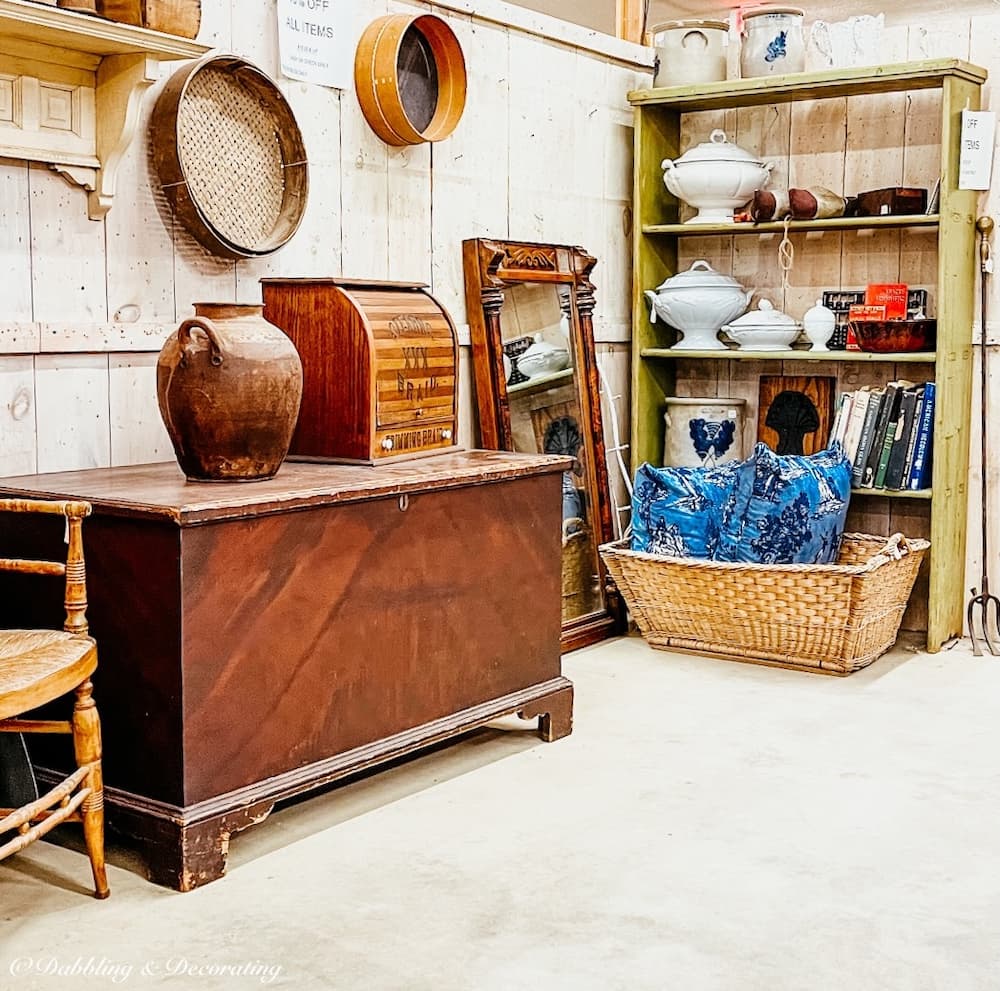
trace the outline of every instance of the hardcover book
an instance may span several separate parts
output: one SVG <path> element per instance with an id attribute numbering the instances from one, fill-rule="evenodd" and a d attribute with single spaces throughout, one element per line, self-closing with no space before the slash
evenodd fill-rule
<path id="1" fill-rule="evenodd" d="M 884 486 L 887 490 L 898 490 L 902 488 L 903 476 L 910 437 L 914 424 L 914 415 L 923 386 L 915 386 L 904 390 L 901 401 L 900 411 L 885 473 Z"/>
<path id="2" fill-rule="evenodd" d="M 869 306 L 883 306 L 885 312 L 884 319 L 903 319 L 907 316 L 908 288 L 907 284 L 871 284 L 866 287 L 865 304 Z"/>
<path id="3" fill-rule="evenodd" d="M 884 398 L 884 390 L 876 389 L 871 392 L 861 431 L 856 455 L 853 462 L 852 475 L 852 486 L 857 487 L 862 487 L 868 455 L 870 451 L 876 422 L 879 415 Z"/>
<path id="4" fill-rule="evenodd" d="M 922 408 L 913 461 L 906 488 L 916 491 L 930 487 L 933 450 L 933 430 L 936 390 L 935 382 L 928 382 L 925 386 L 923 408 Z"/>

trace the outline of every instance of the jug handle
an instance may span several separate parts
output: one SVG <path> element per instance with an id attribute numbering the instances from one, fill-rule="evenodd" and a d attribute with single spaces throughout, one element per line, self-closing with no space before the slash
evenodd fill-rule
<path id="1" fill-rule="evenodd" d="M 212 365 L 217 367 L 223 364 L 223 356 L 219 333 L 213 322 L 204 317 L 195 317 L 184 320 L 178 329 L 177 334 L 178 342 L 185 356 L 189 353 L 191 342 L 191 329 L 200 329 L 208 339 L 210 347 L 210 360 Z"/>

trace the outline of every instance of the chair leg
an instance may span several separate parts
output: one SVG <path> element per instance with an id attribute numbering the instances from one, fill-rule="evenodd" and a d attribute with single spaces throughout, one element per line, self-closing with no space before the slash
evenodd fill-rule
<path id="1" fill-rule="evenodd" d="M 99 716 L 92 695 L 92 684 L 89 679 L 75 690 L 76 698 L 72 721 L 75 756 L 78 767 L 89 764 L 93 765 L 84 782 L 92 790 L 82 804 L 81 809 L 85 842 L 93 873 L 95 886 L 95 896 L 100 899 L 107 898 L 110 893 L 106 873 L 104 854 L 103 784 L 101 762 L 102 751 Z"/>

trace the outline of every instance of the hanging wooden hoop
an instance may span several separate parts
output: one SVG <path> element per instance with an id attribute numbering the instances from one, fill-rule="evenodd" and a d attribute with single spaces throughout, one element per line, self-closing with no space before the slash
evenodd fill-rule
<path id="1" fill-rule="evenodd" d="M 274 81 L 254 65 L 237 56 L 213 53 L 173 73 L 153 108 L 150 126 L 154 164 L 163 190 L 175 214 L 195 239 L 214 254 L 233 259 L 260 257 L 280 249 L 296 232 L 304 215 L 308 193 L 308 165 L 302 135 L 291 108 Z"/>
<path id="2" fill-rule="evenodd" d="M 450 135 L 460 121 L 466 102 L 467 80 L 464 56 L 458 39 L 446 22 L 433 15 L 395 14 L 376 19 L 366 29 L 358 45 L 355 62 L 355 84 L 362 111 L 371 128 L 386 143 L 397 146 L 413 145 L 440 140 Z M 436 70 L 437 82 L 437 102 L 431 121 L 421 130 L 407 112 L 399 78 L 399 54 L 404 37 L 411 29 L 419 33 L 426 42 Z"/>

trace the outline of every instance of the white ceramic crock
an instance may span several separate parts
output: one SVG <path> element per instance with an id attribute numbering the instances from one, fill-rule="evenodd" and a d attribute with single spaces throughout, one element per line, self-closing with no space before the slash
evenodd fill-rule
<path id="1" fill-rule="evenodd" d="M 712 130 L 709 140 L 690 149 L 676 160 L 664 160 L 661 165 L 664 171 L 664 182 L 669 192 L 699 210 L 698 214 L 685 223 L 692 224 L 733 223 L 733 211 L 747 203 L 755 191 L 764 187 L 767 183 L 774 163 L 761 160 L 729 141 L 723 130 Z"/>
<path id="2" fill-rule="evenodd" d="M 653 86 L 658 87 L 673 86 L 725 80 L 727 75 L 727 52 L 729 33 L 728 21 L 701 19 L 668 21 L 653 27 L 651 31 L 657 55 L 657 65 Z"/>
<path id="3" fill-rule="evenodd" d="M 682 332 L 684 338 L 674 346 L 673 350 L 724 350 L 725 346 L 717 337 L 718 330 L 726 323 L 736 318 L 747 309 L 753 292 L 746 291 L 735 279 L 717 272 L 705 260 L 697 260 L 685 271 L 667 279 L 655 290 L 646 290 L 645 295 L 651 306 L 651 322 L 655 323 L 657 317 Z"/>
<path id="4" fill-rule="evenodd" d="M 688 398 L 666 397 L 664 463 L 668 466 L 710 467 L 744 458 L 743 432 L 746 400 L 736 398 Z"/>
<path id="5" fill-rule="evenodd" d="M 801 325 L 780 310 L 776 310 L 770 300 L 762 299 L 758 304 L 758 308 L 750 311 L 722 328 L 743 349 L 757 351 L 779 351 L 788 349 L 801 330 Z"/>
<path id="6" fill-rule="evenodd" d="M 803 27 L 804 12 L 799 8 L 780 6 L 770 6 L 744 11 L 743 16 L 743 27 L 740 57 L 740 69 L 742 78 L 779 75 L 804 71 L 805 66 L 805 41 Z"/>

